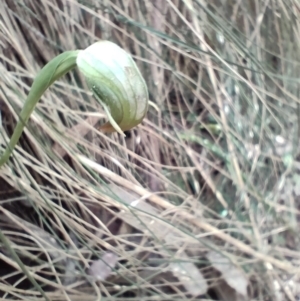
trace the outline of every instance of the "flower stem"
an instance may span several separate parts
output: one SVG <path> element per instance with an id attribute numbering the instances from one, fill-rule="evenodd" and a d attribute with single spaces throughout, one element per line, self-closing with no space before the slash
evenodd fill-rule
<path id="1" fill-rule="evenodd" d="M 0 168 L 7 162 L 12 152 L 19 140 L 25 127 L 27 122 L 37 103 L 47 89 L 58 79 L 74 68 L 76 67 L 76 59 L 78 54 L 80 50 L 74 51 L 67 51 L 57 56 L 44 66 L 40 71 L 34 80 L 21 112 L 16 126 L 12 136 L 3 154 L 0 159 Z"/>

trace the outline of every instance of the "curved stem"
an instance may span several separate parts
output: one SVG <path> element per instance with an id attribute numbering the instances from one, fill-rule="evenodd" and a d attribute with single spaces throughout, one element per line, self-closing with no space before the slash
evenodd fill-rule
<path id="1" fill-rule="evenodd" d="M 46 90 L 58 79 L 64 75 L 75 67 L 76 67 L 76 59 L 78 54 L 80 50 L 74 51 L 67 51 L 59 55 L 53 59 L 42 68 L 34 80 L 32 86 L 26 99 L 22 110 L 20 114 L 19 119 L 15 128 L 12 136 L 3 154 L 0 159 L 0 168 L 7 162 L 12 152 L 19 140 L 25 127 L 27 122 L 37 103 Z"/>

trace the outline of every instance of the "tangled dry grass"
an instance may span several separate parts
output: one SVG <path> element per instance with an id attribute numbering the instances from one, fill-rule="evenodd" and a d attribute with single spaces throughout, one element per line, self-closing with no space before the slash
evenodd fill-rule
<path id="1" fill-rule="evenodd" d="M 6 239 L 0 244 L 0 300 L 234 300 L 300 300 L 299 184 L 299 66 L 300 6 L 296 0 L 223 0 L 142 0 L 5 0 L 0 2 L 1 51 L 0 56 L 1 146 L 2 150 L 11 134 L 33 79 L 41 67 L 55 56 L 65 50 L 82 49 L 100 39 L 108 39 L 117 43 L 133 55 L 149 86 L 151 105 L 143 123 L 123 138 L 116 134 L 105 135 L 96 129 L 105 119 L 102 108 L 94 101 L 78 72 L 72 72 L 50 88 L 40 101 L 10 162 L 0 172 L 0 228 Z"/>

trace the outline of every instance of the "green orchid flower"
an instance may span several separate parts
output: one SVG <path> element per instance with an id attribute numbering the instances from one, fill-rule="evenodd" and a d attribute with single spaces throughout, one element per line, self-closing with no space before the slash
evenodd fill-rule
<path id="1" fill-rule="evenodd" d="M 108 117 L 108 122 L 99 128 L 105 132 L 117 132 L 124 135 L 123 131 L 129 130 L 139 124 L 145 116 L 148 109 L 148 91 L 147 86 L 137 66 L 130 55 L 116 44 L 108 41 L 100 41 L 95 43 L 83 50 L 67 51 L 61 54 L 56 57 L 43 67 L 34 80 L 31 89 L 26 99 L 17 124 L 12 136 L 0 160 L 0 167 L 4 165 L 8 160 L 22 133 L 37 103 L 46 90 L 58 79 L 77 66 L 80 71 L 84 76 L 90 89 L 95 97 L 103 107 Z"/>

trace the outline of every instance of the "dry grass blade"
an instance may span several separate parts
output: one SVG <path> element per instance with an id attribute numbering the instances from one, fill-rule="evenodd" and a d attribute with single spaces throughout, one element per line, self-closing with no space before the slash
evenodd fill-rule
<path id="1" fill-rule="evenodd" d="M 173 254 L 175 262 L 171 262 L 165 270 L 172 272 L 174 276 L 178 278 L 180 282 L 191 295 L 196 296 L 207 294 L 208 286 L 206 281 L 194 263 L 189 262 L 189 258 L 183 248 L 189 248 L 189 244 L 186 244 L 186 240 L 176 231 L 175 231 L 173 226 L 167 223 L 164 219 L 166 216 L 160 216 L 159 211 L 154 207 L 147 203 L 145 199 L 140 199 L 138 195 L 129 192 L 116 185 L 111 184 L 107 187 L 115 194 L 129 207 L 129 211 L 122 210 L 118 217 L 133 227 L 141 231 L 148 236 L 152 234 L 156 240 L 163 241 L 163 245 L 167 245 L 171 249 L 177 250 L 174 255 Z M 167 249 L 161 253 L 162 257 L 169 259 L 172 254 Z"/>
<path id="2" fill-rule="evenodd" d="M 248 279 L 246 278 L 244 273 L 237 267 L 230 262 L 229 258 L 227 258 L 223 255 L 215 251 L 210 251 L 206 256 L 212 265 L 213 268 L 220 272 L 222 277 L 228 285 L 232 288 L 239 294 L 244 297 L 248 296 L 247 292 L 247 288 L 249 284 Z"/>

